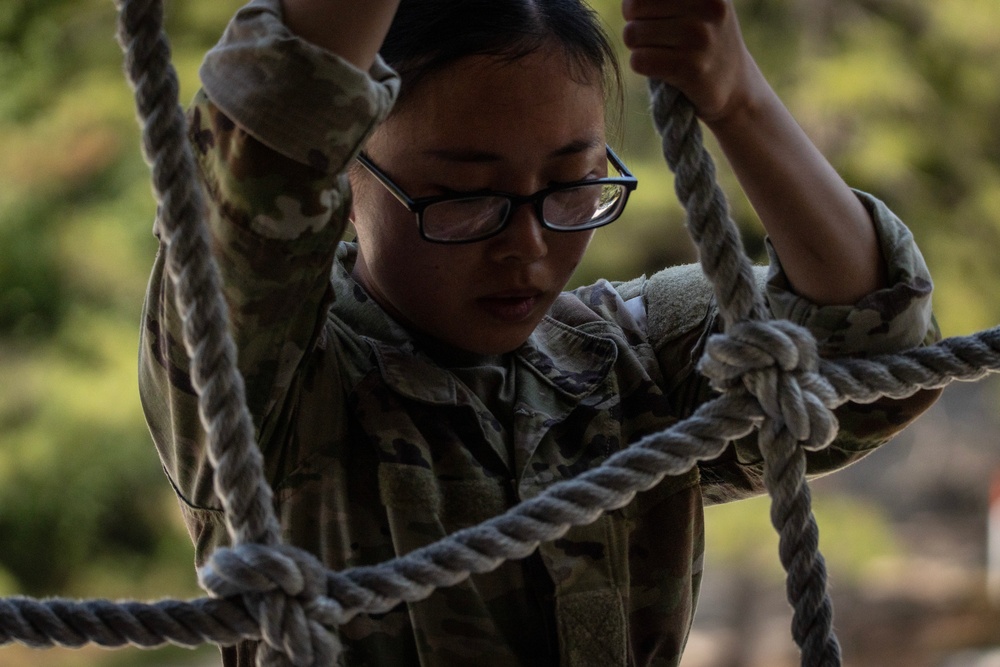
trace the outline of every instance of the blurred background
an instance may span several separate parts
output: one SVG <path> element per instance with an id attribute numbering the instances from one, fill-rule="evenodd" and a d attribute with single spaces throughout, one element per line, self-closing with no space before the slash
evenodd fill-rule
<path id="1" fill-rule="evenodd" d="M 0 595 L 137 598 L 197 596 L 191 549 L 144 424 L 135 382 L 139 312 L 155 246 L 151 231 L 154 208 L 129 89 L 122 74 L 110 0 L 3 0 L 0 9 Z M 883 198 L 911 227 L 936 277 L 935 309 L 945 336 L 964 335 L 1000 323 L 1000 29 L 1000 3 L 992 0 L 736 0 L 747 41 L 766 74 L 806 130 L 851 184 Z M 1000 614 L 990 590 L 987 546 L 991 484 L 1000 465 L 1000 382 L 954 385 L 924 418 L 870 458 L 813 486 L 846 666 L 985 667 L 1000 662 Z M 766 498 L 708 510 L 708 559 L 703 596 L 683 667 L 781 667 L 798 663 Z M 627 76 L 625 124 L 616 144 L 641 181 L 624 219 L 599 232 L 574 282 L 626 278 L 695 259 L 650 120 L 644 80 Z M 198 64 L 241 1 L 176 0 L 168 4 L 169 29 L 185 102 L 196 92 Z M 34 651 L 0 646 L 0 664 L 64 667 L 146 665 L 201 667 L 218 663 L 216 649 Z M 720 175 L 751 255 L 762 260 L 760 226 L 724 166 Z M 616 1 L 593 0 L 616 36 L 622 23 Z"/>

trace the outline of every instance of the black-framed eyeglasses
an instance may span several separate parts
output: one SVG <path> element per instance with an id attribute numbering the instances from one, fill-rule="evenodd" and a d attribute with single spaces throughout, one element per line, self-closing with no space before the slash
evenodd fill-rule
<path id="1" fill-rule="evenodd" d="M 611 148 L 606 146 L 607 158 L 620 176 L 556 184 L 525 196 L 490 190 L 482 190 L 417 198 L 410 197 L 362 152 L 357 160 L 387 188 L 389 192 L 416 216 L 420 235 L 425 240 L 438 243 L 468 243 L 486 239 L 502 232 L 509 224 L 517 207 L 531 203 L 539 221 L 547 229 L 559 232 L 585 231 L 606 225 L 617 219 L 625 208 L 629 195 L 637 186 L 637 180 Z"/>

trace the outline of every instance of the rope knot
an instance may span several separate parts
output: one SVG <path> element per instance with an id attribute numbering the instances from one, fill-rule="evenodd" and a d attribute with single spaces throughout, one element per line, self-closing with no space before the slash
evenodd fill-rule
<path id="1" fill-rule="evenodd" d="M 725 333 L 709 337 L 699 369 L 718 391 L 731 391 L 743 387 L 756 397 L 770 419 L 785 426 L 806 450 L 819 450 L 830 444 L 837 434 L 838 424 L 830 409 L 836 404 L 836 393 L 832 386 L 818 371 L 819 357 L 815 340 L 808 330 L 787 320 L 747 320 L 735 324 Z"/>
<path id="2" fill-rule="evenodd" d="M 257 667 L 327 667 L 335 663 L 341 644 L 334 633 L 337 626 L 344 622 L 341 605 L 326 597 L 326 569 L 311 553 L 288 545 L 267 546 L 249 543 L 230 548 L 217 548 L 198 573 L 200 586 L 212 596 L 229 598 L 240 596 L 249 612 L 259 624 L 263 641 L 257 652 Z"/>

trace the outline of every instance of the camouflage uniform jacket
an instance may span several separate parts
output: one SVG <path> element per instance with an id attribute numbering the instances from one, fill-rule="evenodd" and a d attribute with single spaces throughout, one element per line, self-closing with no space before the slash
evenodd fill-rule
<path id="1" fill-rule="evenodd" d="M 350 276 L 356 248 L 339 242 L 351 200 L 344 168 L 391 106 L 397 86 L 395 75 L 379 62 L 367 74 L 287 33 L 275 1 L 266 0 L 242 9 L 202 68 L 203 89 L 192 106 L 190 134 L 210 199 L 209 221 L 266 469 L 287 541 L 316 553 L 332 569 L 382 562 L 489 517 L 599 462 L 636 439 L 681 420 L 712 394 L 694 368 L 706 335 L 717 327 L 711 292 L 697 267 L 681 267 L 619 285 L 603 282 L 564 294 L 523 347 L 501 358 L 449 358 L 446 363 L 385 313 Z M 691 624 L 702 570 L 703 504 L 743 498 L 762 491 L 760 455 L 751 437 L 731 446 L 725 455 L 641 494 L 630 504 L 539 548 L 535 554 L 381 615 L 358 617 L 340 629 L 346 665 L 544 665 L 572 666 L 677 665 Z M 201 560 L 228 537 L 212 484 L 171 285 L 159 253 L 146 300 L 140 368 L 141 395 L 153 438 Z M 851 307 L 816 307 L 790 292 L 775 257 L 765 286 L 773 312 L 811 328 L 827 354 L 891 351 L 918 345 L 936 335 L 930 312 L 930 278 L 908 232 L 881 203 L 861 195 L 878 228 L 891 284 Z M 925 395 L 903 403 L 842 408 L 843 431 L 835 445 L 811 456 L 811 473 L 829 471 L 858 459 L 897 432 L 933 399 Z M 250 666 L 255 647 L 248 642 L 224 651 L 226 665 Z"/>

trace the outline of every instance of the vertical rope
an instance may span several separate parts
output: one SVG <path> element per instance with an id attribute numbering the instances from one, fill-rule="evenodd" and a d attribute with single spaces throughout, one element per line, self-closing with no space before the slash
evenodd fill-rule
<path id="1" fill-rule="evenodd" d="M 122 0 L 119 5 L 118 39 L 125 54 L 125 71 L 134 91 L 139 120 L 143 128 L 142 139 L 144 155 L 151 167 L 153 188 L 159 205 L 159 221 L 166 250 L 166 270 L 176 290 L 176 306 L 183 320 L 183 338 L 191 360 L 190 375 L 198 396 L 199 415 L 207 435 L 209 459 L 214 467 L 214 488 L 224 507 L 227 527 L 234 544 L 251 543 L 278 544 L 279 525 L 273 511 L 271 490 L 264 481 L 262 457 L 256 445 L 253 424 L 246 406 L 244 384 L 236 365 L 236 347 L 229 332 L 227 308 L 222 296 L 218 271 L 210 252 L 208 234 L 201 222 L 204 205 L 186 132 L 185 118 L 178 101 L 179 87 L 163 25 L 162 0 Z"/>
<path id="2" fill-rule="evenodd" d="M 757 320 L 768 319 L 767 310 L 755 285 L 751 263 L 744 253 L 738 230 L 730 218 L 727 199 L 717 183 L 715 164 L 703 144 L 702 132 L 692 105 L 673 88 L 655 80 L 650 80 L 653 122 L 662 139 L 662 150 L 667 163 L 675 175 L 674 187 L 679 201 L 686 211 L 687 229 L 699 252 L 700 262 L 715 291 L 721 315 L 727 330 L 736 322 L 750 319 Z"/>
<path id="3" fill-rule="evenodd" d="M 806 459 L 804 450 L 784 426 L 775 432 L 772 424 L 764 424 L 760 431 L 761 449 L 768 453 L 765 459 L 765 484 L 772 499 L 770 516 L 773 525 L 779 534 L 779 558 L 786 572 L 786 595 L 794 610 L 791 630 L 793 638 L 802 651 L 802 667 L 835 667 L 841 665 L 841 650 L 833 629 L 833 606 L 827 591 L 827 574 L 824 560 L 818 545 L 819 530 L 811 509 L 811 493 L 805 481 Z"/>
<path id="4" fill-rule="evenodd" d="M 714 287 L 725 330 L 730 331 L 737 323 L 768 319 L 767 310 L 754 281 L 750 261 L 745 255 L 737 227 L 730 217 L 725 195 L 717 183 L 714 163 L 703 144 L 701 131 L 693 106 L 674 89 L 653 79 L 650 84 L 654 124 L 662 137 L 664 157 L 675 174 L 675 189 L 679 200 L 686 210 L 688 230 L 699 251 L 702 267 Z M 840 666 L 840 649 L 832 628 L 832 606 L 827 589 L 826 569 L 818 547 L 818 528 L 811 509 L 811 497 L 805 479 L 805 455 L 800 443 L 790 433 L 781 414 L 768 411 L 769 419 L 761 428 L 759 435 L 760 450 L 764 459 L 765 483 L 772 500 L 772 522 L 780 536 L 780 559 L 787 572 L 787 597 L 794 609 L 793 635 L 802 652 L 802 665 L 810 667 Z"/>

